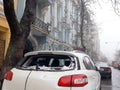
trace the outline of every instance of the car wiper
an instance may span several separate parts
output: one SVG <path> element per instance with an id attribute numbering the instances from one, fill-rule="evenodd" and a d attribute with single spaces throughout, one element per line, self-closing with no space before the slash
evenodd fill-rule
<path id="1" fill-rule="evenodd" d="M 36 64 L 36 69 L 35 67 L 36 71 L 37 71 L 41 69 L 39 65 L 40 64 Z"/>

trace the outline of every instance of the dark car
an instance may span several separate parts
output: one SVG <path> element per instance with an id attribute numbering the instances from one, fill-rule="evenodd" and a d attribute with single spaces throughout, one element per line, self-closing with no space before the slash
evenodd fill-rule
<path id="1" fill-rule="evenodd" d="M 107 62 L 96 62 L 96 66 L 101 75 L 102 78 L 107 78 L 111 79 L 112 73 L 111 67 L 109 66 Z"/>

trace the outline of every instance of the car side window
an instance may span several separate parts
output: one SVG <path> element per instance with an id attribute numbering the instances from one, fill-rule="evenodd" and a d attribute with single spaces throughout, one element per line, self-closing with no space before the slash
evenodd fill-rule
<path id="1" fill-rule="evenodd" d="M 91 70 L 95 70 L 95 66 L 92 62 L 89 57 L 85 56 L 83 62 L 86 68 L 86 69 Z"/>

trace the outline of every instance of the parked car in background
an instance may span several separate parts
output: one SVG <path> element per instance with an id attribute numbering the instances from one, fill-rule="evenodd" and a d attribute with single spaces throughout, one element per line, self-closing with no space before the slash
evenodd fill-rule
<path id="1" fill-rule="evenodd" d="M 119 69 L 120 71 L 120 61 L 113 61 L 112 63 L 112 67 L 116 69 Z"/>
<path id="2" fill-rule="evenodd" d="M 116 69 L 118 69 L 119 68 L 119 64 L 118 63 L 114 63 L 112 66 Z"/>
<path id="3" fill-rule="evenodd" d="M 101 77 L 98 71 L 96 71 L 96 68 L 93 62 L 88 55 L 82 52 L 74 51 L 34 51 L 26 54 L 25 53 L 25 57 L 20 61 L 16 67 L 9 71 L 5 74 L 5 78 L 3 83 L 2 90 L 44 90 L 100 90 L 100 87 Z"/>
<path id="4" fill-rule="evenodd" d="M 118 65 L 118 69 L 120 70 L 120 62 Z"/>
<path id="5" fill-rule="evenodd" d="M 96 66 L 101 75 L 101 77 L 105 77 L 111 79 L 112 73 L 111 67 L 109 66 L 107 62 L 96 62 Z"/>

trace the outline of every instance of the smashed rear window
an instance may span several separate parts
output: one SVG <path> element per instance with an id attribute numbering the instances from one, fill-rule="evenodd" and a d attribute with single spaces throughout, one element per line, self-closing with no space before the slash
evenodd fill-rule
<path id="1" fill-rule="evenodd" d="M 42 70 L 70 70 L 75 68 L 75 57 L 66 55 L 59 55 L 50 54 L 46 55 L 37 55 L 26 57 L 26 59 L 24 59 L 24 60 L 20 62 L 18 66 L 19 66 L 19 68 L 23 69 L 27 69 Z"/>

